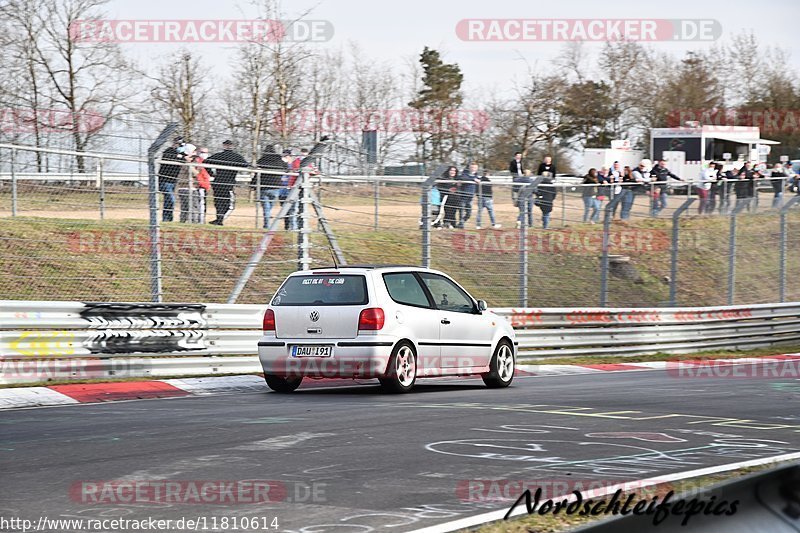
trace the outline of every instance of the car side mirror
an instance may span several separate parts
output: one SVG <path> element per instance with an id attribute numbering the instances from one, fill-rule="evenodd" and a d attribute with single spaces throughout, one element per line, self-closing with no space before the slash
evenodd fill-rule
<path id="1" fill-rule="evenodd" d="M 482 312 L 487 310 L 488 309 L 488 305 L 486 301 L 484 300 L 478 300 L 477 303 L 479 312 Z"/>

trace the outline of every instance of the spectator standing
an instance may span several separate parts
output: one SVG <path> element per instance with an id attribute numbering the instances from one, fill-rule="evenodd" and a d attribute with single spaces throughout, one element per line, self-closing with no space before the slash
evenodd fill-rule
<path id="1" fill-rule="evenodd" d="M 525 165 L 522 159 L 522 152 L 515 152 L 514 157 L 509 164 L 509 172 L 512 177 L 523 177 L 524 175 Z"/>
<path id="2" fill-rule="evenodd" d="M 750 212 L 752 205 L 752 199 L 755 197 L 756 183 L 755 179 L 761 176 L 752 166 L 751 162 L 746 162 L 739 171 L 737 175 L 738 180 L 734 186 L 737 199 L 737 206 L 743 203 L 747 202 L 747 208 Z"/>
<path id="3" fill-rule="evenodd" d="M 709 214 L 714 210 L 710 207 L 710 203 L 709 199 L 712 186 L 716 181 L 717 173 L 716 164 L 712 160 L 707 167 L 702 169 L 696 185 L 696 189 L 699 201 L 698 214 Z"/>
<path id="4" fill-rule="evenodd" d="M 556 168 L 552 161 L 552 157 L 548 155 L 544 157 L 537 170 L 537 176 L 545 176 L 556 177 Z"/>
<path id="5" fill-rule="evenodd" d="M 527 226 L 530 227 L 533 225 L 533 195 L 529 196 L 527 202 L 523 202 L 520 196 L 523 187 L 528 184 L 532 183 L 531 172 L 529 169 L 525 169 L 522 176 L 514 176 L 512 179 L 512 200 L 515 206 L 520 210 L 517 218 L 516 227 L 520 228 L 525 221 L 525 209 L 527 205 Z"/>
<path id="6" fill-rule="evenodd" d="M 557 193 L 555 185 L 553 183 L 553 177 L 548 175 L 543 178 L 541 183 L 537 188 L 537 197 L 535 202 L 542 212 L 542 225 L 543 229 L 548 229 L 551 214 Z"/>
<path id="7" fill-rule="evenodd" d="M 773 188 L 774 196 L 772 204 L 772 209 L 778 209 L 782 206 L 783 192 L 786 187 L 787 175 L 782 164 L 780 163 L 776 163 L 773 168 L 770 175 L 772 188 Z"/>
<path id="8" fill-rule="evenodd" d="M 443 173 L 437 181 L 436 185 L 440 192 L 442 208 L 444 212 L 443 227 L 450 229 L 454 228 L 456 223 L 456 212 L 458 205 L 457 183 L 458 179 L 458 169 L 454 166 L 449 166 Z"/>
<path id="9" fill-rule="evenodd" d="M 596 224 L 599 220 L 600 201 L 597 197 L 599 180 L 596 168 L 590 168 L 582 183 L 582 196 L 584 207 L 583 223 Z"/>
<path id="10" fill-rule="evenodd" d="M 198 179 L 200 168 L 192 165 L 186 165 L 181 167 L 177 179 L 177 190 L 180 206 L 180 222 L 185 223 L 200 223 L 202 218 L 202 205 L 200 201 L 200 190 Z M 197 163 L 198 159 L 196 156 L 196 147 L 191 144 L 185 144 L 179 150 L 187 163 Z"/>
<path id="11" fill-rule="evenodd" d="M 611 196 L 611 188 L 609 178 L 609 171 L 608 167 L 603 166 L 597 173 L 598 181 L 599 185 L 598 188 L 598 195 L 597 197 L 601 204 Z"/>
<path id="12" fill-rule="evenodd" d="M 159 170 L 159 189 L 163 196 L 162 211 L 162 221 L 167 222 L 173 221 L 176 198 L 175 189 L 178 176 L 182 166 L 178 164 L 161 163 Z M 163 161 L 183 162 L 183 155 L 178 152 L 178 148 L 184 144 L 184 139 L 181 137 L 175 137 L 171 146 L 164 150 L 161 157 Z"/>
<path id="13" fill-rule="evenodd" d="M 628 186 L 625 193 L 628 198 L 623 198 L 622 205 L 622 211 L 621 218 L 625 220 L 629 219 L 635 199 L 637 195 L 645 195 L 649 193 L 650 174 L 649 174 L 651 163 L 649 159 L 642 159 L 637 167 L 632 170 L 630 174 L 631 185 Z"/>
<path id="14" fill-rule="evenodd" d="M 257 186 L 259 197 L 258 199 L 262 206 L 263 220 L 263 228 L 268 230 L 270 223 L 271 213 L 274 206 L 278 205 L 279 197 L 279 192 L 281 188 L 282 174 L 278 173 L 286 171 L 286 164 L 280 155 L 276 153 L 273 145 L 268 145 L 255 164 L 260 169 L 273 172 L 271 173 L 258 173 L 254 175 L 250 186 Z"/>
<path id="15" fill-rule="evenodd" d="M 501 224 L 496 223 L 493 207 L 493 193 L 491 181 L 485 170 L 480 178 L 480 182 L 478 188 L 478 199 L 477 224 L 476 229 L 482 229 L 481 224 L 482 211 L 485 208 L 488 212 L 492 228 L 497 229 L 501 228 Z"/>
<path id="16" fill-rule="evenodd" d="M 650 173 L 656 186 L 653 200 L 652 211 L 652 216 L 657 216 L 661 211 L 667 207 L 668 191 L 668 182 L 670 178 L 681 181 L 683 180 L 671 172 L 666 166 L 666 160 L 662 159 L 654 166 Z"/>
<path id="17" fill-rule="evenodd" d="M 480 178 L 478 171 L 478 164 L 472 161 L 468 166 L 468 168 L 464 170 L 459 178 L 458 189 L 460 200 L 457 213 L 458 213 L 457 227 L 463 229 L 472 212 L 472 204 Z"/>
<path id="18" fill-rule="evenodd" d="M 224 221 L 235 210 L 235 184 L 239 170 L 225 169 L 210 169 L 214 178 L 212 184 L 216 214 L 216 218 L 210 224 L 222 226 Z M 232 140 L 225 140 L 222 146 L 223 150 L 210 156 L 205 162 L 208 165 L 214 165 L 244 168 L 250 166 L 243 156 L 234 151 L 235 146 Z"/>
<path id="19" fill-rule="evenodd" d="M 709 201 L 706 209 L 706 213 L 711 214 L 716 210 L 717 204 L 717 197 L 719 193 L 722 176 L 723 165 L 718 163 L 714 167 L 714 180 L 709 190 Z"/>
<path id="20" fill-rule="evenodd" d="M 288 199 L 291 189 L 295 186 L 298 176 L 297 174 L 302 160 L 298 157 L 293 157 L 291 149 L 287 149 L 282 152 L 282 160 L 284 164 L 284 169 L 287 173 L 281 177 L 281 185 L 282 187 L 279 191 L 279 199 L 282 207 Z M 284 220 L 284 229 L 293 231 L 297 229 L 297 202 L 292 202 Z"/>

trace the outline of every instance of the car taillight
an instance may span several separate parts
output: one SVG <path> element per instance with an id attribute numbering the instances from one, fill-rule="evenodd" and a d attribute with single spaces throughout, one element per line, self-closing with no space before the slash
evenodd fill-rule
<path id="1" fill-rule="evenodd" d="M 262 325 L 263 332 L 273 332 L 276 330 L 275 319 L 275 315 L 273 309 L 267 309 L 264 315 L 263 320 L 263 327 Z"/>
<path id="2" fill-rule="evenodd" d="M 368 308 L 361 311 L 359 318 L 358 330 L 380 330 L 384 326 L 385 316 L 383 309 L 379 308 Z"/>

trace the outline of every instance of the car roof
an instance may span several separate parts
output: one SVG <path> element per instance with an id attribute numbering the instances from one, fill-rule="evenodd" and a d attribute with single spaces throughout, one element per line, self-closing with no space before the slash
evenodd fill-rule
<path id="1" fill-rule="evenodd" d="M 297 271 L 290 275 L 304 275 L 334 271 L 338 273 L 364 273 L 368 271 L 403 270 L 408 271 L 438 272 L 438 271 L 416 265 L 388 264 L 359 264 L 361 265 L 333 266 L 334 265 L 315 268 L 303 271 Z"/>

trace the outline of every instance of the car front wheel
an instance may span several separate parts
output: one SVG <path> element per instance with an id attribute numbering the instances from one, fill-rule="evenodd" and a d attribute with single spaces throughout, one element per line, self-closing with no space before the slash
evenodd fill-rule
<path id="1" fill-rule="evenodd" d="M 515 360 L 512 346 L 507 341 L 503 341 L 498 344 L 490 364 L 490 371 L 482 376 L 484 383 L 490 388 L 503 388 L 509 386 L 513 379 L 515 367 Z"/>
<path id="2" fill-rule="evenodd" d="M 412 345 L 407 342 L 400 342 L 394 349 L 391 355 L 386 376 L 378 379 L 385 390 L 392 392 L 402 393 L 410 391 L 414 386 L 416 378 L 417 366 L 416 355 Z"/>
<path id="3" fill-rule="evenodd" d="M 276 392 L 283 393 L 287 393 L 292 392 L 298 388 L 302 382 L 303 378 L 301 377 L 288 378 L 279 376 L 265 374 L 264 377 L 269 388 Z"/>

